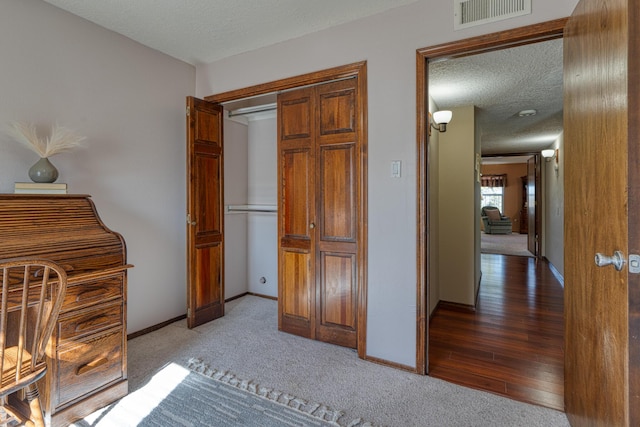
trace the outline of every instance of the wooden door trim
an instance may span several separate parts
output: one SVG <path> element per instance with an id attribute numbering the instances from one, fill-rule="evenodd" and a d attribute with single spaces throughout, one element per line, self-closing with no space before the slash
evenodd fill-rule
<path id="1" fill-rule="evenodd" d="M 428 61 L 444 57 L 460 57 L 561 38 L 568 18 L 555 20 L 523 27 L 418 49 L 416 53 L 416 118 L 417 128 L 416 132 L 417 146 L 417 214 L 417 259 L 416 263 L 417 281 L 416 291 L 417 301 L 416 373 L 426 374 L 428 370 L 428 349 L 429 285 L 427 264 L 429 255 L 428 238 L 429 204 L 428 158 L 428 124 L 426 117 L 428 110 Z"/>
<path id="2" fill-rule="evenodd" d="M 629 321 L 629 357 L 628 361 L 629 391 L 629 415 L 630 425 L 640 425 L 640 274 L 628 274 Z M 640 162 L 640 78 L 629 79 L 628 94 L 634 94 L 627 97 L 628 101 L 628 182 L 640 183 L 640 170 L 637 166 Z M 640 29 L 640 8 L 637 1 L 633 1 L 634 6 L 628 8 L 628 33 L 636 36 L 629 39 L 628 76 L 640 76 L 640 40 L 638 36 Z M 640 254 L 640 226 L 636 218 L 629 215 L 628 232 L 628 249 L 631 254 Z M 640 207 L 640 190 L 637 185 L 628 187 L 628 212 L 637 212 Z"/>
<path id="3" fill-rule="evenodd" d="M 362 90 L 362 80 L 366 80 L 366 61 L 363 61 L 346 65 L 318 71 L 302 75 L 282 79 L 270 82 L 208 96 L 204 98 L 206 101 L 222 103 L 255 96 L 317 84 L 319 84 L 341 79 L 353 77 L 358 77 L 360 84 L 360 90 Z M 361 92 L 364 96 L 364 101 L 366 101 L 366 92 Z"/>
<path id="4" fill-rule="evenodd" d="M 332 81 L 349 78 L 357 78 L 358 94 L 357 100 L 359 115 L 357 119 L 358 133 L 360 137 L 360 158 L 358 182 L 359 191 L 358 198 L 358 240 L 357 238 L 359 268 L 357 297 L 358 301 L 357 314 L 358 330 L 357 347 L 358 357 L 366 359 L 367 306 L 368 284 L 367 280 L 368 264 L 368 210 L 368 188 L 367 184 L 368 170 L 367 166 L 368 124 L 367 65 L 366 60 L 354 63 L 287 78 L 239 89 L 206 96 L 205 100 L 211 102 L 222 103 L 275 92 L 299 88 L 305 86 L 326 83 Z"/>

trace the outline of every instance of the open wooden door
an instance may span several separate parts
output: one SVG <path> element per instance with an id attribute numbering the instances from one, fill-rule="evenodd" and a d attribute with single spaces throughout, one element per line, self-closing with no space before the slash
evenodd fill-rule
<path id="1" fill-rule="evenodd" d="M 640 231 L 637 214 L 640 203 L 639 150 L 640 94 L 639 75 L 640 39 L 638 35 L 640 16 L 640 0 L 580 0 L 565 29 L 564 58 L 565 235 L 565 410 L 573 426 L 640 426 L 640 318 L 638 274 L 630 272 L 628 258 L 630 252 L 638 254 L 640 250 Z M 620 254 L 618 266 L 607 263 L 616 261 L 615 253 Z"/>
<path id="2" fill-rule="evenodd" d="M 192 328 L 224 315 L 224 250 L 223 227 L 223 111 L 221 105 L 208 102 L 187 96 L 187 270 L 187 313 L 188 327 Z"/>
<path id="3" fill-rule="evenodd" d="M 363 147 L 360 128 L 357 79 L 353 78 L 300 89 L 280 94 L 278 100 L 279 210 L 279 328 L 283 331 L 352 348 L 358 347 L 358 302 L 361 261 L 360 246 L 362 184 L 359 179 L 361 171 Z"/>

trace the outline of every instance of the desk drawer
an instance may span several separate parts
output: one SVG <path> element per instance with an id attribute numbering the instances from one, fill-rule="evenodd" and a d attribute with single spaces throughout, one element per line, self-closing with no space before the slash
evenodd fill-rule
<path id="1" fill-rule="evenodd" d="M 98 332 L 123 325 L 123 309 L 121 301 L 117 301 L 108 305 L 101 305 L 92 310 L 88 310 L 76 316 L 65 316 L 60 318 L 58 322 L 58 333 L 59 345 L 63 345 L 68 341 L 75 340 L 89 335 Z"/>
<path id="2" fill-rule="evenodd" d="M 79 398 L 84 398 L 106 385 L 123 377 L 124 373 L 123 346 L 123 331 L 119 330 L 113 333 L 97 337 L 75 345 L 67 350 L 58 352 L 58 366 L 57 375 L 58 391 L 56 408 Z"/>
<path id="3" fill-rule="evenodd" d="M 90 305 L 99 303 L 114 299 L 123 299 L 124 272 L 113 276 L 79 283 L 75 283 L 68 286 L 61 312 L 73 311 Z"/>

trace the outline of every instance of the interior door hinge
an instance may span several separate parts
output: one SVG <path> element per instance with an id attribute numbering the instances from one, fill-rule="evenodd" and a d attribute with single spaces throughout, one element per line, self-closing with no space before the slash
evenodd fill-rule
<path id="1" fill-rule="evenodd" d="M 187 310 L 187 317 L 189 317 L 190 319 L 191 315 L 191 310 L 189 307 Z"/>
<path id="2" fill-rule="evenodd" d="M 635 274 L 639 274 L 640 272 L 640 255 L 634 254 L 630 254 L 629 257 L 629 265 L 628 263 L 629 272 Z"/>
<path id="3" fill-rule="evenodd" d="M 188 105 L 186 108 L 186 116 L 189 117 L 190 115 L 190 108 Z"/>

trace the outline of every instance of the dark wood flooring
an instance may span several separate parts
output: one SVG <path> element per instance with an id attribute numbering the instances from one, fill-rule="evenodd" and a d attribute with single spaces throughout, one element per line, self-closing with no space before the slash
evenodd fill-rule
<path id="1" fill-rule="evenodd" d="M 517 400 L 564 411 L 563 361 L 564 357 L 563 304 L 563 288 L 551 271 L 546 261 L 524 257 L 481 254 L 482 277 L 476 312 L 469 309 L 443 304 L 436 309 L 430 321 L 429 338 L 429 375 L 436 378 L 505 396 Z"/>

